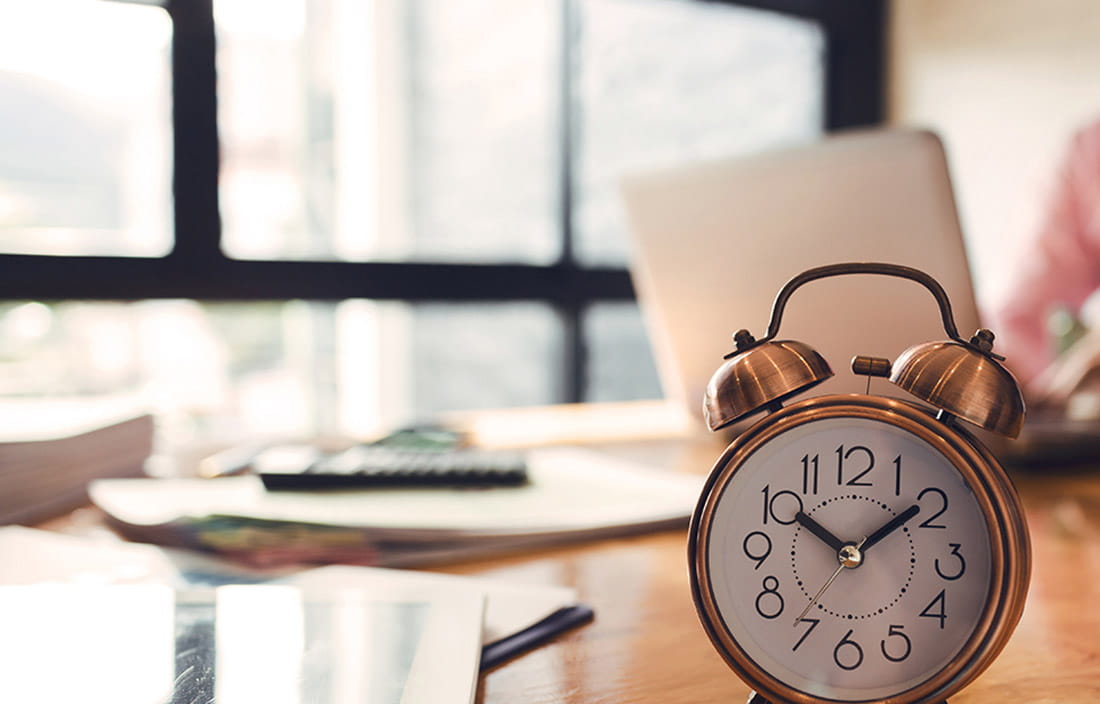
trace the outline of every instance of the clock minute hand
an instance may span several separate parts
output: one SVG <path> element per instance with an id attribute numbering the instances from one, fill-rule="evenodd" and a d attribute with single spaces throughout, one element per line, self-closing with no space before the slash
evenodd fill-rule
<path id="1" fill-rule="evenodd" d="M 871 547 L 889 535 L 919 513 L 920 509 L 919 505 L 915 504 L 909 507 L 893 518 L 869 536 L 863 546 L 863 551 L 867 551 Z"/>
<path id="2" fill-rule="evenodd" d="M 818 522 L 802 511 L 798 511 L 794 517 L 797 522 L 835 551 L 841 550 L 845 543 L 835 536 Z"/>

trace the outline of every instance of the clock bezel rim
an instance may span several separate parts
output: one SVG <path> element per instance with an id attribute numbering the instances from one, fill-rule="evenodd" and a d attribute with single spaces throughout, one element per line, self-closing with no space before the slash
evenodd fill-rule
<path id="1" fill-rule="evenodd" d="M 707 551 L 715 506 L 729 482 L 748 457 L 765 444 L 802 425 L 828 418 L 862 418 L 891 424 L 927 442 L 958 470 L 976 498 L 990 539 L 991 571 L 988 595 L 976 627 L 952 661 L 920 684 L 882 699 L 858 700 L 863 703 L 906 704 L 944 700 L 970 683 L 996 658 L 1017 624 L 1023 610 L 1030 573 L 1030 551 L 1023 511 L 1013 486 L 996 458 L 966 430 L 937 420 L 928 409 L 903 400 L 868 395 L 848 394 L 816 397 L 792 404 L 759 420 L 728 445 L 711 470 L 690 521 L 688 545 L 689 569 L 696 611 L 714 647 L 740 678 L 766 698 L 793 704 L 833 704 L 843 701 L 816 697 L 789 686 L 767 672 L 742 650 L 720 615 L 712 589 Z"/>

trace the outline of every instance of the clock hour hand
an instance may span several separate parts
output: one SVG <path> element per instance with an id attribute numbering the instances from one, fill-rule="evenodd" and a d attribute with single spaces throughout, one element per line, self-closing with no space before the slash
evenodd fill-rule
<path id="1" fill-rule="evenodd" d="M 914 504 L 897 515 L 869 536 L 863 546 L 863 551 L 865 551 L 889 535 L 919 513 L 920 508 L 918 504 Z"/>
<path id="2" fill-rule="evenodd" d="M 839 551 L 844 547 L 845 543 L 839 539 L 815 520 L 802 511 L 798 511 L 795 515 L 795 520 L 801 525 L 835 551 Z"/>

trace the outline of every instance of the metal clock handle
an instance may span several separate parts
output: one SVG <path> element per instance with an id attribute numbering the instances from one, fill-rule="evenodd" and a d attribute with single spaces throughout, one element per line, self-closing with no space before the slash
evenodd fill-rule
<path id="1" fill-rule="evenodd" d="M 796 289 L 810 281 L 836 276 L 854 274 L 869 274 L 890 276 L 912 280 L 922 285 L 932 293 L 938 303 L 945 332 L 950 339 L 970 347 L 975 346 L 959 336 L 948 297 L 941 285 L 929 275 L 915 268 L 894 264 L 867 262 L 856 262 L 827 265 L 810 269 L 790 279 L 779 292 L 774 301 L 766 336 L 757 342 L 767 342 L 774 338 L 778 333 L 781 320 L 787 301 Z"/>

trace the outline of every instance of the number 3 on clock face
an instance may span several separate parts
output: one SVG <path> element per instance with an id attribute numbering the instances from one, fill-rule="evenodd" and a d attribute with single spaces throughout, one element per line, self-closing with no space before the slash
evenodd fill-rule
<path id="1" fill-rule="evenodd" d="M 987 663 L 991 623 L 1005 622 L 1003 592 L 1012 566 L 1000 527 L 1006 519 L 973 465 L 985 459 L 919 412 L 890 401 L 866 397 L 856 406 L 825 396 L 787 408 L 761 431 L 745 433 L 720 459 L 701 498 L 692 527 L 693 586 L 704 625 L 724 656 L 757 690 L 783 701 L 875 701 L 897 696 L 903 702 L 945 696 L 976 675 Z"/>

